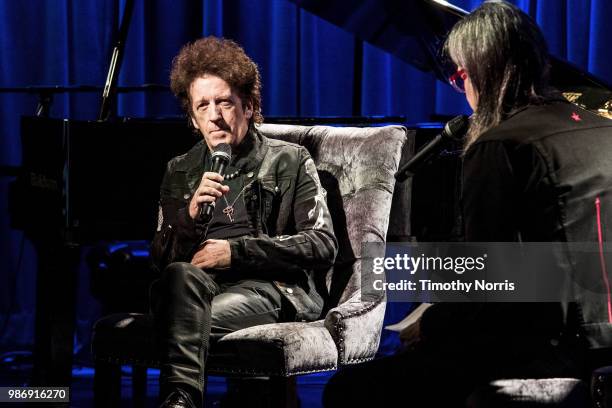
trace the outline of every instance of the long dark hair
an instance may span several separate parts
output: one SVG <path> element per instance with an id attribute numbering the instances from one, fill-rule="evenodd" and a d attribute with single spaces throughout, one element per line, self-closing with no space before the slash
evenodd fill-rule
<path id="1" fill-rule="evenodd" d="M 526 105 L 541 103 L 551 94 L 548 85 L 549 66 L 547 45 L 538 26 L 529 16 L 513 5 L 502 1 L 491 1 L 484 3 L 456 24 L 451 31 L 444 45 L 445 54 L 450 57 L 455 64 L 464 68 L 478 97 L 477 104 L 466 139 L 466 150 L 480 135 L 498 124 L 514 111 Z"/>

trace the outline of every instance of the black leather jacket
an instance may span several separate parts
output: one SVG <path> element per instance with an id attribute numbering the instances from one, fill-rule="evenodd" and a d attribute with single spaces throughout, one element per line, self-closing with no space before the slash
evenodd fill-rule
<path id="1" fill-rule="evenodd" d="M 305 148 L 297 145 L 265 137 L 255 130 L 250 130 L 241 146 L 241 152 L 233 160 L 234 166 L 242 168 L 244 173 L 253 178 L 254 182 L 244 193 L 250 227 L 255 231 L 255 235 L 229 239 L 231 250 L 231 272 L 245 278 L 255 278 L 273 281 L 276 286 L 296 310 L 296 320 L 314 320 L 320 316 L 324 301 L 316 289 L 323 287 L 324 275 L 333 264 L 337 251 L 337 244 L 326 200 L 326 193 L 320 183 L 314 162 Z M 152 254 L 154 262 L 160 270 L 172 262 L 189 262 L 204 237 L 205 226 L 197 224 L 189 216 L 188 205 L 202 178 L 204 157 L 208 154 L 207 145 L 201 140 L 188 153 L 170 160 L 162 182 L 160 194 L 160 213 L 157 231 L 152 243 Z"/>
<path id="2" fill-rule="evenodd" d="M 562 100 L 554 100 L 540 105 L 528 106 L 485 133 L 468 149 L 464 161 L 463 205 L 466 240 L 473 242 L 500 241 L 598 243 L 598 218 L 596 200 L 600 208 L 600 226 L 604 241 L 612 241 L 612 122 Z M 559 336 L 568 340 L 582 342 L 594 349 L 612 347 L 612 324 L 608 320 L 606 291 L 599 266 L 599 255 L 594 251 L 595 277 L 599 279 L 597 292 L 590 293 L 578 287 L 574 294 L 576 302 L 568 304 L 445 304 L 430 308 L 423 317 L 425 325 L 433 331 L 443 327 L 449 332 L 461 330 L 479 338 L 487 338 L 489 344 L 498 344 L 504 340 L 511 345 L 503 346 L 508 350 L 524 341 L 533 350 L 533 341 L 524 338 L 541 338 L 544 344 L 557 343 Z M 579 276 L 591 272 L 578 266 L 572 271 L 575 262 L 570 251 L 569 262 L 560 262 L 559 268 Z"/>

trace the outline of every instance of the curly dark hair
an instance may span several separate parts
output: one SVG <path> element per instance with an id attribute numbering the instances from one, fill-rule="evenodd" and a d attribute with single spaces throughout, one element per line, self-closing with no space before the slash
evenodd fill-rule
<path id="1" fill-rule="evenodd" d="M 253 114 L 250 120 L 250 125 L 263 122 L 261 111 L 261 83 L 259 71 L 257 66 L 237 43 L 231 40 L 209 36 L 183 46 L 179 53 L 173 60 L 170 78 L 171 90 L 180 101 L 182 108 L 191 116 L 191 105 L 189 89 L 193 81 L 207 74 L 217 76 L 229 84 L 240 96 L 243 106 L 249 102 L 252 104 Z"/>

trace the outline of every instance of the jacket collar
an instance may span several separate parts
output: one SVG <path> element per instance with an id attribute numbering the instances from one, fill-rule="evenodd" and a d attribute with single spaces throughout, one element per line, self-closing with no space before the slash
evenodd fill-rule
<path id="1" fill-rule="evenodd" d="M 244 172 L 254 171 L 259 168 L 267 150 L 267 145 L 264 140 L 264 138 L 259 132 L 259 131 L 250 127 L 248 132 L 241 144 L 232 153 L 232 167 L 241 168 L 244 174 Z"/>
<path id="2" fill-rule="evenodd" d="M 245 138 L 238 148 L 232 154 L 232 166 L 242 169 L 243 174 L 247 172 L 253 172 L 257 174 L 268 148 L 266 138 L 256 129 L 251 126 Z M 186 172 L 188 185 L 192 193 L 197 187 L 198 182 L 201 178 L 205 170 L 205 165 L 209 151 L 207 144 L 202 139 L 187 153 L 177 165 L 176 170 Z"/>

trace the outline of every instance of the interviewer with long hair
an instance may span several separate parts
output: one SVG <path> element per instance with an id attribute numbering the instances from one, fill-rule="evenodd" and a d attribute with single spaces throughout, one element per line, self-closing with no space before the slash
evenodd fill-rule
<path id="1" fill-rule="evenodd" d="M 484 3 L 454 26 L 445 43 L 445 51 L 456 67 L 449 80 L 454 87 L 465 94 L 473 113 L 465 144 L 463 160 L 462 206 L 466 242 L 599 242 L 612 237 L 607 228 L 612 225 L 612 122 L 569 103 L 556 91 L 548 86 L 549 66 L 547 47 L 540 29 L 530 17 L 511 4 L 497 1 Z M 612 348 L 612 318 L 609 314 L 604 296 L 590 297 L 579 294 L 577 302 L 539 303 L 438 303 L 426 310 L 412 332 L 412 345 L 406 352 L 339 372 L 330 381 L 324 395 L 325 406 L 336 406 L 340 401 L 357 406 L 393 405 L 399 398 L 408 407 L 464 406 L 474 390 L 492 380 L 506 378 L 585 377 L 589 375 L 588 351 Z M 595 361 L 602 365 L 610 362 Z"/>

